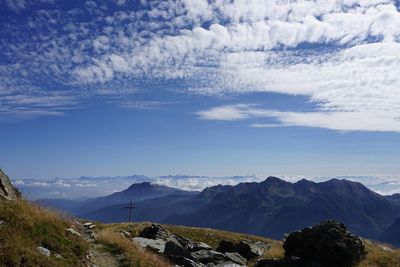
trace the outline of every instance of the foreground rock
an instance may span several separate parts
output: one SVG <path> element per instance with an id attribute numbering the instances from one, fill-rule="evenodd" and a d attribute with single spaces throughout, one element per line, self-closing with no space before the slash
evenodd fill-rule
<path id="1" fill-rule="evenodd" d="M 233 242 L 227 241 L 221 241 L 218 248 L 217 247 L 217 251 L 224 253 L 229 252 L 237 253 L 239 254 L 246 259 L 250 260 L 251 259 L 262 256 L 264 252 L 265 248 L 258 244 L 245 241 L 240 241 L 239 243 L 235 244 Z"/>
<path id="2" fill-rule="evenodd" d="M 233 249 L 226 249 L 226 251 L 214 251 L 209 245 L 202 242 L 196 242 L 192 240 L 172 233 L 162 226 L 153 223 L 151 226 L 147 227 L 140 233 L 138 237 L 133 238 L 133 241 L 140 246 L 162 254 L 173 263 L 179 266 L 190 267 L 201 267 L 205 266 L 209 267 L 238 266 L 246 266 L 247 260 L 259 256 L 263 254 L 263 249 L 250 243 L 244 241 L 237 244 L 231 244 Z M 228 244 L 228 241 L 223 241 L 222 244 Z"/>
<path id="3" fill-rule="evenodd" d="M 8 176 L 0 169 L 0 199 L 13 200 L 15 200 L 21 197 L 21 193 L 12 185 L 10 180 Z"/>
<path id="4" fill-rule="evenodd" d="M 366 256 L 365 247 L 362 241 L 359 237 L 354 235 L 349 232 L 344 224 L 330 220 L 321 223 L 315 226 L 291 233 L 286 239 L 283 247 L 285 251 L 285 258 L 278 260 L 262 260 L 258 262 L 257 267 L 286 266 L 300 267 L 305 266 L 334 267 L 340 266 L 343 267 L 350 267 L 355 266 Z"/>

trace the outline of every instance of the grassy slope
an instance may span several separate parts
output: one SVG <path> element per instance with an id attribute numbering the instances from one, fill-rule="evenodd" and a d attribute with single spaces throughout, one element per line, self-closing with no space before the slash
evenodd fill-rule
<path id="1" fill-rule="evenodd" d="M 77 237 L 67 237 L 65 231 L 66 228 L 70 227 L 70 223 L 65 219 L 54 213 L 33 205 L 23 200 L 17 201 L 0 201 L 0 220 L 5 221 L 0 227 L 0 266 L 80 266 L 88 246 L 87 242 Z M 52 253 L 51 257 L 46 257 L 39 253 L 37 249 L 38 245 L 48 248 Z M 63 257 L 55 257 L 55 254 L 59 254 Z"/>
<path id="2" fill-rule="evenodd" d="M 88 261 L 85 257 L 89 251 L 100 257 L 108 257 L 109 262 L 115 262 L 115 266 L 153 267 L 152 266 L 162 267 L 170 265 L 155 255 L 145 250 L 139 248 L 116 232 L 104 228 L 99 230 L 97 242 L 89 242 L 79 237 L 67 235 L 65 229 L 70 227 L 72 223 L 70 219 L 53 212 L 27 202 L 23 200 L 16 201 L 0 201 L 0 267 L 12 267 L 14 266 L 35 267 L 39 266 L 44 267 L 72 267 L 86 266 Z M 51 256 L 47 257 L 38 252 L 37 247 L 42 246 L 51 250 Z M 92 260 L 97 266 L 101 267 L 105 266 L 112 267 L 108 264 L 96 264 L 106 259 L 97 258 Z M 103 248 L 107 253 L 101 253 Z M 62 256 L 56 258 L 56 253 Z"/>
<path id="3" fill-rule="evenodd" d="M 283 242 L 262 237 L 243 234 L 217 230 L 204 228 L 199 228 L 178 226 L 166 225 L 166 228 L 172 232 L 194 240 L 204 242 L 216 248 L 221 240 L 229 240 L 235 242 L 242 240 L 252 240 L 259 241 L 271 244 L 271 248 L 265 252 L 264 257 L 267 258 L 279 258 L 283 256 L 284 252 L 282 248 Z M 368 256 L 360 265 L 360 267 L 393 267 L 400 266 L 400 250 L 391 248 L 387 245 L 365 240 L 366 248 L 368 252 Z M 107 229 L 107 231 L 118 232 L 121 230 L 127 230 L 135 236 L 146 226 L 150 225 L 150 223 L 135 223 L 131 225 L 125 224 L 107 224 L 102 226 L 103 230 Z"/>

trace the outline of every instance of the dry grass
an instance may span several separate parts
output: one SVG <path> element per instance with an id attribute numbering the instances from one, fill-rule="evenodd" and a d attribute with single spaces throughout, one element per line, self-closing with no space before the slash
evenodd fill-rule
<path id="1" fill-rule="evenodd" d="M 400 267 L 400 250 L 392 248 L 385 244 L 381 244 L 377 242 L 373 242 L 365 239 L 366 250 L 368 253 L 367 258 L 360 263 L 360 267 Z"/>
<path id="2" fill-rule="evenodd" d="M 5 221 L 0 227 L 0 266 L 5 266 L 9 267 L 16 266 L 80 266 L 85 253 L 89 245 L 79 238 L 66 236 L 65 229 L 69 227 L 69 222 L 55 213 L 29 203 L 23 200 L 17 201 L 4 201 L 0 202 L 0 220 Z M 37 246 L 42 246 L 51 250 L 51 257 L 44 256 L 37 251 Z M 60 258 L 55 257 L 55 253 L 61 255 Z"/>
<path id="3" fill-rule="evenodd" d="M 105 228 L 99 232 L 97 240 L 106 247 L 107 251 L 117 256 L 119 260 L 119 266 L 122 267 L 170 267 L 171 265 L 166 261 L 162 259 L 157 255 L 141 248 L 137 247 L 133 242 L 126 238 L 122 236 L 118 233 L 117 229 L 113 228 Z"/>
<path id="4" fill-rule="evenodd" d="M 216 248 L 221 240 L 229 240 L 234 242 L 238 242 L 241 240 L 250 240 L 264 242 L 271 245 L 270 249 L 266 251 L 263 257 L 268 258 L 280 258 L 284 256 L 284 251 L 282 247 L 283 242 L 281 241 L 256 236 L 212 229 L 203 228 L 187 227 L 171 225 L 164 225 L 167 229 L 173 233 L 178 234 L 196 241 L 204 242 L 215 248 Z M 392 248 L 385 244 L 381 244 L 373 241 L 365 240 L 366 249 L 368 253 L 367 258 L 360 263 L 359 267 L 400 267 L 400 250 Z M 150 225 L 150 223 L 136 223 L 130 226 L 127 224 L 114 224 L 104 225 L 105 229 L 113 229 L 113 231 L 128 230 L 133 236 L 137 236 L 143 228 Z"/>

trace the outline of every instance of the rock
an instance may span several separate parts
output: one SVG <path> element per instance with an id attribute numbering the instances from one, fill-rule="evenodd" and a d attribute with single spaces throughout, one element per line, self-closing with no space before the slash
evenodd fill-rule
<path id="1" fill-rule="evenodd" d="M 255 243 L 251 243 L 246 241 L 241 241 L 237 244 L 234 244 L 234 243 L 230 241 L 222 240 L 219 245 L 217 249 L 217 251 L 224 253 L 229 252 L 236 252 L 240 254 L 243 257 L 247 259 L 252 259 L 263 255 L 265 248 L 260 245 Z"/>
<path id="2" fill-rule="evenodd" d="M 240 241 L 235 247 L 235 252 L 239 253 L 242 256 L 247 259 L 252 259 L 263 255 L 264 251 L 264 249 L 259 246 L 255 244 L 250 243 L 245 241 Z"/>
<path id="3" fill-rule="evenodd" d="M 258 261 L 255 265 L 255 267 L 304 267 L 303 263 L 300 258 L 294 256 L 289 258 L 275 259 L 262 259 Z M 312 267 L 308 265 L 307 265 L 307 267 Z"/>
<path id="4" fill-rule="evenodd" d="M 165 249 L 165 245 L 166 245 L 165 241 L 158 239 L 151 239 L 140 237 L 136 237 L 132 239 L 137 245 L 143 248 L 146 248 L 158 253 L 164 253 Z"/>
<path id="5" fill-rule="evenodd" d="M 173 264 L 184 267 L 202 267 L 205 266 L 192 260 L 181 256 L 169 255 L 167 255 L 167 257 Z"/>
<path id="6" fill-rule="evenodd" d="M 226 258 L 232 262 L 245 267 L 247 260 L 238 253 L 234 252 L 227 252 L 224 254 Z"/>
<path id="7" fill-rule="evenodd" d="M 12 185 L 10 180 L 8 176 L 0 169 L 0 200 L 2 199 L 11 200 L 15 200 L 21 197 L 21 193 Z"/>
<path id="8" fill-rule="evenodd" d="M 207 244 L 203 242 L 193 242 L 191 251 L 206 250 L 212 250 L 212 247 L 211 247 Z"/>
<path id="9" fill-rule="evenodd" d="M 95 228 L 96 227 L 93 223 L 89 222 L 87 222 L 83 224 L 84 228 L 86 229 L 90 229 L 90 230 Z"/>
<path id="10" fill-rule="evenodd" d="M 50 257 L 51 253 L 50 250 L 44 247 L 40 246 L 38 246 L 37 249 L 39 252 L 47 257 Z"/>
<path id="11" fill-rule="evenodd" d="M 140 232 L 139 236 L 144 238 L 153 239 L 160 239 L 166 241 L 175 239 L 174 235 L 172 234 L 166 229 L 162 226 L 157 224 L 153 224 L 150 226 L 145 228 Z"/>
<path id="12" fill-rule="evenodd" d="M 121 229 L 120 234 L 124 237 L 130 239 L 131 238 L 131 234 L 129 232 L 122 230 Z"/>
<path id="13" fill-rule="evenodd" d="M 229 262 L 225 262 L 221 263 L 214 265 L 216 264 L 207 264 L 207 267 L 242 267 L 246 265 L 244 265 L 236 264 L 236 263 L 228 261 Z"/>
<path id="14" fill-rule="evenodd" d="M 219 252 L 223 253 L 230 252 L 234 252 L 235 250 L 235 245 L 234 243 L 230 241 L 229 241 L 224 240 L 220 241 L 219 245 L 216 250 Z"/>
<path id="15" fill-rule="evenodd" d="M 219 252 L 212 250 L 200 250 L 190 253 L 190 254 L 195 261 L 198 262 L 205 264 L 212 263 L 221 263 L 227 261 L 227 259 L 225 255 L 220 252 Z"/>
<path id="16" fill-rule="evenodd" d="M 165 243 L 165 247 L 164 254 L 169 255 L 180 256 L 192 259 L 191 254 L 190 256 L 190 251 L 188 248 L 183 246 L 175 239 L 176 240 L 171 240 Z"/>
<path id="17" fill-rule="evenodd" d="M 68 235 L 73 235 L 78 237 L 82 237 L 80 236 L 82 235 L 73 228 L 67 228 L 66 231 L 67 235 L 70 234 Z"/>
<path id="18" fill-rule="evenodd" d="M 321 223 L 315 226 L 291 233 L 286 239 L 283 246 L 287 258 L 294 256 L 298 257 L 304 261 L 309 263 L 318 264 L 328 267 L 345 266 L 355 266 L 366 256 L 365 247 L 361 239 L 347 231 L 346 227 L 344 224 L 330 220 Z"/>

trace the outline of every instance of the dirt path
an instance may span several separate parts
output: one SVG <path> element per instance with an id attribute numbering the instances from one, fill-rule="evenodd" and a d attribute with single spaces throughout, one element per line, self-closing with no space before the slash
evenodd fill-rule
<path id="1" fill-rule="evenodd" d="M 113 256 L 111 253 L 107 252 L 104 246 L 100 244 L 92 243 L 89 252 L 91 256 L 91 261 L 92 267 L 115 267 L 119 266 L 114 254 Z"/>

